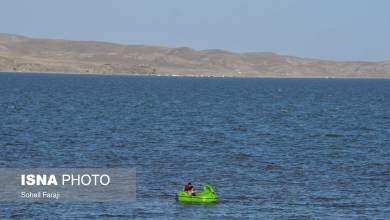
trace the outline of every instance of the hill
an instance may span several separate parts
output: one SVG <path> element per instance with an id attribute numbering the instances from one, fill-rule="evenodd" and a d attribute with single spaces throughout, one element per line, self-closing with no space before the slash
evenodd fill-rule
<path id="1" fill-rule="evenodd" d="M 272 53 L 234 53 L 222 50 L 196 50 L 189 48 L 169 48 L 156 46 L 138 45 L 126 45 L 102 42 L 88 41 L 77 41 L 29 38 L 22 36 L 6 34 L 0 34 L 0 71 L 7 72 L 61 72 L 84 73 L 103 73 L 108 74 L 113 73 L 177 75 L 246 76 L 262 76 L 319 77 L 390 77 L 390 61 L 376 62 L 343 62 L 301 58 L 292 56 L 285 56 Z"/>

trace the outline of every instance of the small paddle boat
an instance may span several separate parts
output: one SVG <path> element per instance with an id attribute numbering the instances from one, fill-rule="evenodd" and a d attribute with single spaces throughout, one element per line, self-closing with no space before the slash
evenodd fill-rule
<path id="1" fill-rule="evenodd" d="M 203 191 L 201 192 L 196 192 L 195 195 L 193 195 L 189 192 L 182 192 L 184 191 L 178 192 L 176 197 L 178 202 L 185 202 L 204 203 L 214 203 L 218 201 L 217 195 L 216 195 L 212 186 L 208 184 L 205 184 L 203 187 Z"/>

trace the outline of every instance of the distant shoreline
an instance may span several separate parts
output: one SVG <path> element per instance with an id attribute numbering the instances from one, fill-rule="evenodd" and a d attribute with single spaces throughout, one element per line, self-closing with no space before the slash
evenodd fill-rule
<path id="1" fill-rule="evenodd" d="M 90 73 L 80 72 L 82 73 L 74 72 L 38 72 L 30 71 L 32 72 L 9 71 L 0 71 L 0 74 L 28 74 L 35 75 L 33 74 L 56 75 L 68 75 L 91 76 L 130 76 L 138 77 L 136 76 L 143 77 L 172 77 L 207 78 L 266 78 L 289 79 L 386 79 L 390 79 L 390 77 L 382 76 L 308 76 L 294 76 L 266 75 L 257 76 L 247 75 L 198 75 L 182 74 L 184 75 L 176 74 L 157 74 L 135 73 Z"/>
<path id="2" fill-rule="evenodd" d="M 127 45 L 103 42 L 41 39 L 0 33 L 0 71 L 7 72 L 29 72 L 70 74 L 119 75 L 139 75 L 207 77 L 241 77 L 263 78 L 390 78 L 390 60 L 376 62 L 368 61 L 340 61 L 324 60 L 283 55 L 269 52 L 236 53 L 218 49 L 198 50 L 186 47 L 172 48 L 149 45 Z"/>

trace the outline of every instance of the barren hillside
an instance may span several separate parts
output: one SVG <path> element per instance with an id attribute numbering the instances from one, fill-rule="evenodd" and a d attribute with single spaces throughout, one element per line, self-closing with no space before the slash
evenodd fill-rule
<path id="1" fill-rule="evenodd" d="M 284 56 L 272 53 L 236 53 L 220 50 L 194 50 L 190 48 L 168 48 L 155 46 L 133 45 L 125 45 L 101 42 L 40 39 L 29 38 L 21 36 L 6 34 L 0 34 L 0 71 L 25 72 L 59 72 L 92 73 L 167 74 L 183 75 L 244 76 L 306 76 L 373 77 L 390 77 L 390 62 L 346 62 L 328 61 L 313 59 L 307 59 L 289 56 Z"/>

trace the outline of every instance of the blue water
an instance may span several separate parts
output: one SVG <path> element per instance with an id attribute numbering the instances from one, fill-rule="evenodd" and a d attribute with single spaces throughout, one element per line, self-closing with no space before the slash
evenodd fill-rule
<path id="1" fill-rule="evenodd" d="M 390 219 L 390 80 L 380 79 L 283 79 L 144 77 L 30 74 L 12 74 L 2 73 L 0 79 L 0 167 L 128 167 L 137 169 L 137 201 L 125 203 L 0 203 L 0 218 L 110 218 L 215 219 L 219 218 L 262 219 Z M 187 181 L 192 181 L 199 190 L 202 183 L 209 182 L 215 186 L 220 202 L 214 205 L 180 204 L 175 201 L 175 193 Z"/>

